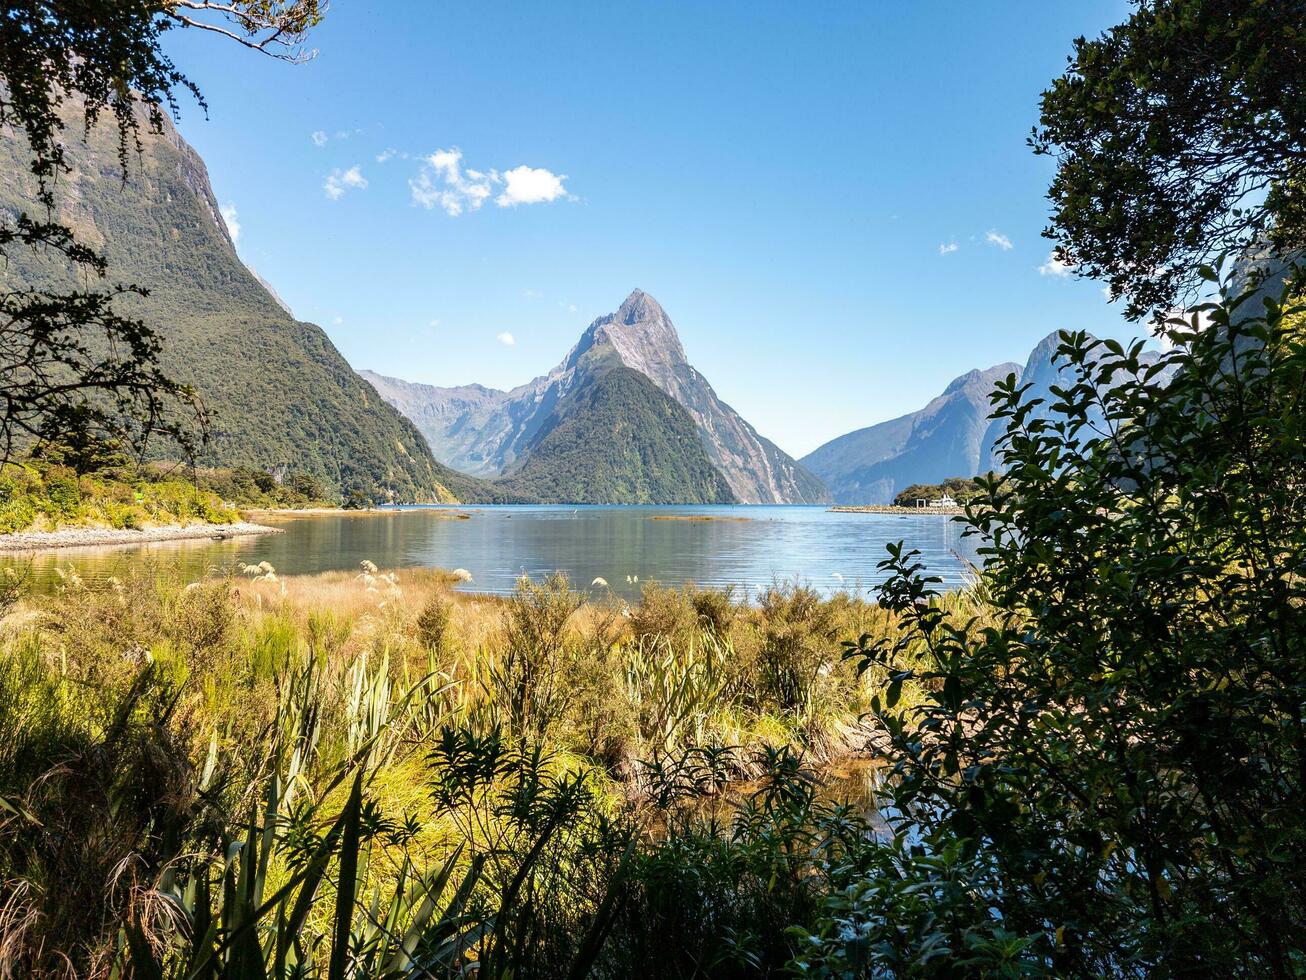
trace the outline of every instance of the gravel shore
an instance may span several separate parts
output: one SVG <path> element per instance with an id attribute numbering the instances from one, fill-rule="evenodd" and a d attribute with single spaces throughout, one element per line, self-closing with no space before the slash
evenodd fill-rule
<path id="1" fill-rule="evenodd" d="M 38 532 L 24 532 L 0 535 L 0 552 L 34 551 L 83 546 L 118 545 L 193 539 L 221 539 L 236 536 L 275 533 L 282 533 L 282 529 L 242 521 L 228 524 L 168 525 L 138 530 L 130 529 L 75 528 Z"/>

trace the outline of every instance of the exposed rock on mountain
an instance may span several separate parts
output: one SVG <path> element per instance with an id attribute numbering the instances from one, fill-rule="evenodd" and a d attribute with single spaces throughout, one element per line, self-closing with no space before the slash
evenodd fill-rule
<path id="1" fill-rule="evenodd" d="M 1015 363 L 1003 363 L 984 371 L 973 370 L 951 382 L 943 393 L 918 411 L 850 433 L 824 444 L 800 462 L 823 479 L 839 504 L 890 504 L 898 491 L 911 483 L 935 483 L 949 477 L 974 475 L 978 470 L 982 444 L 988 423 L 989 397 L 995 382 L 1020 369 Z"/>
<path id="2" fill-rule="evenodd" d="M 515 499 L 557 503 L 685 504 L 722 504 L 736 501 L 728 484 L 710 460 L 688 411 L 656 387 L 648 378 L 600 349 L 587 354 L 579 368 L 581 379 L 558 402 L 528 448 L 521 467 L 495 483 Z"/>
<path id="3" fill-rule="evenodd" d="M 706 454 L 724 478 L 735 500 L 750 503 L 800 503 L 825 501 L 829 497 L 819 480 L 762 436 L 717 396 L 708 381 L 688 363 L 675 328 L 656 300 L 636 289 L 615 313 L 594 320 L 561 364 L 546 375 L 506 393 L 476 385 L 445 388 L 415 384 L 362 371 L 384 398 L 416 423 L 436 455 L 452 466 L 478 476 L 499 476 L 525 469 L 530 451 L 540 440 L 540 429 L 551 421 L 558 405 L 578 384 L 578 368 L 589 354 L 609 352 L 624 366 L 648 378 L 656 388 L 683 407 L 693 421 Z"/>
<path id="4" fill-rule="evenodd" d="M 476 483 L 437 464 L 416 428 L 356 375 L 319 326 L 295 320 L 238 257 L 219 212 L 203 161 L 166 120 L 163 134 L 153 135 L 142 128 L 142 154 L 131 154 L 128 180 L 121 179 L 116 128 L 104 121 L 83 139 L 79 120 L 66 129 L 66 160 L 72 172 L 58 176 L 56 219 L 72 227 L 83 242 L 103 251 L 109 260 L 109 282 L 133 283 L 149 289 L 149 297 L 123 300 L 118 309 L 140 317 L 157 330 L 163 344 L 161 363 L 170 376 L 196 386 L 212 418 L 205 463 L 312 473 L 341 494 L 357 489 L 386 500 L 449 500 L 454 484 L 467 493 Z M 49 256 L 14 249 L 0 272 L 0 288 L 86 288 L 83 278 Z M 0 208 L 14 214 L 35 211 L 26 145 L 11 129 L 0 131 Z"/>

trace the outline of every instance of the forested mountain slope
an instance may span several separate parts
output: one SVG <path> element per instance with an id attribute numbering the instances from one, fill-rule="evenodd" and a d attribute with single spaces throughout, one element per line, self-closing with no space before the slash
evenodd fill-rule
<path id="1" fill-rule="evenodd" d="M 70 119 L 64 138 L 70 171 L 57 179 L 58 219 L 74 228 L 80 240 L 108 256 L 110 282 L 130 283 L 149 289 L 149 296 L 123 298 L 119 310 L 143 318 L 163 339 L 161 363 L 170 375 L 197 388 L 210 414 L 210 437 L 202 461 L 212 465 L 245 465 L 279 472 L 298 471 L 322 478 L 337 495 L 359 490 L 378 500 L 449 500 L 453 484 L 473 493 L 477 485 L 437 463 L 415 427 L 359 378 L 318 325 L 295 320 L 239 258 L 221 218 L 203 161 L 167 121 L 161 134 L 142 132 L 143 152 L 131 153 L 125 182 L 118 162 L 117 128 L 107 121 L 83 138 L 79 120 Z M 0 132 L 0 207 L 15 215 L 35 210 L 26 143 L 11 128 Z M 86 286 L 45 255 L 14 251 L 0 273 L 2 288 Z"/>

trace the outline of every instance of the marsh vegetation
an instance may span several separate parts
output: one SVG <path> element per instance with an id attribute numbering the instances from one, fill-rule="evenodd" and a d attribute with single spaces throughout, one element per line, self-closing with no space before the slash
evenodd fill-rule
<path id="1" fill-rule="evenodd" d="M 822 855 L 868 829 L 863 811 L 830 803 L 818 793 L 820 763 L 866 746 L 859 720 L 877 680 L 840 659 L 839 640 L 888 630 L 891 614 L 850 595 L 826 600 L 802 586 L 777 586 L 748 608 L 725 592 L 647 587 L 640 602 L 586 601 L 560 577 L 524 582 L 507 600 L 456 594 L 450 573 L 377 570 L 284 579 L 264 564 L 189 583 L 143 562 L 130 577 L 93 586 L 70 574 L 56 594 L 14 602 L 0 638 L 0 766 L 3 968 L 8 975 L 275 975 L 326 975 L 339 960 L 355 975 L 443 975 L 475 963 L 492 975 L 566 976 L 591 968 L 610 975 L 772 972 L 796 952 L 786 926 L 811 919 L 820 898 Z"/>

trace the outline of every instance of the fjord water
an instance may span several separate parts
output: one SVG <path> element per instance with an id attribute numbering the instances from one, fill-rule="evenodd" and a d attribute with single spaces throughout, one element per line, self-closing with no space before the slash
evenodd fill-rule
<path id="1" fill-rule="evenodd" d="M 193 578 L 267 560 L 281 575 L 355 569 L 366 559 L 383 568 L 430 567 L 465 568 L 473 575 L 465 590 L 507 593 L 522 573 L 536 577 L 561 570 L 580 588 L 601 577 L 616 594 L 631 599 L 650 580 L 669 585 L 735 586 L 740 595 L 751 595 L 776 581 L 801 581 L 828 594 L 848 588 L 867 588 L 884 579 L 876 564 L 885 557 L 885 543 L 901 540 L 921 552 L 923 564 L 949 588 L 963 584 L 967 562 L 976 561 L 976 538 L 962 537 L 960 525 L 941 514 L 899 515 L 832 512 L 821 506 L 515 506 L 415 507 L 380 512 L 260 516 L 259 521 L 285 529 L 283 534 L 95 549 L 67 549 L 34 556 L 12 556 L 7 562 L 32 562 L 37 580 L 51 582 L 57 568 L 75 568 L 83 578 L 104 578 L 143 558 L 178 567 L 183 575 Z"/>

